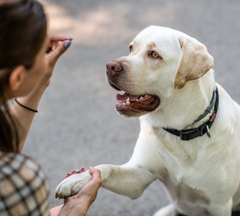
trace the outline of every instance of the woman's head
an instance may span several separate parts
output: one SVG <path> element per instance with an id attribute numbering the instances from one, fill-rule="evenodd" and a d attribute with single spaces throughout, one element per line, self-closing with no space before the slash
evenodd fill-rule
<path id="1" fill-rule="evenodd" d="M 7 3 L 0 4 L 0 48 L 0 78 L 5 78 L 5 80 L 0 80 L 0 84 L 9 85 L 8 80 L 9 76 L 13 69 L 22 64 L 27 70 L 33 67 L 37 55 L 43 44 L 46 37 L 47 27 L 47 23 L 45 14 L 41 4 L 34 0 L 8 0 Z"/>
<path id="2" fill-rule="evenodd" d="M 38 69 L 44 69 L 46 64 L 43 60 L 46 47 L 47 39 L 47 20 L 42 5 L 38 2 L 34 0 L 12 0 L 4 1 L 0 0 L 0 74 L 0 102 L 4 105 L 8 98 L 6 95 L 6 89 L 11 88 L 12 83 L 11 82 L 12 75 L 17 69 L 21 70 L 22 69 L 29 73 L 28 78 L 25 82 L 26 85 L 34 85 L 33 81 L 38 76 L 30 73 L 36 73 Z M 0 119 L 0 150 L 11 151 L 16 151 L 16 146 L 13 145 L 14 142 L 17 143 L 16 130 L 12 121 L 7 130 L 6 125 L 7 119 L 12 118 L 8 114 L 3 123 L 2 120 L 3 116 L 1 114 Z M 2 148 L 4 142 L 9 143 L 11 139 L 12 144 L 11 148 L 7 149 Z M 29 89 L 28 88 L 22 91 L 23 95 L 28 93 Z M 6 131 L 2 136 L 3 129 Z"/>
<path id="3" fill-rule="evenodd" d="M 35 58 L 38 52 L 42 46 L 44 41 L 46 37 L 47 25 L 46 17 L 41 4 L 34 0 L 25 0 L 11 1 L 11 0 L 7 3 L 0 5 L 0 43 L 1 47 L 0 52 L 0 69 L 6 68 L 11 69 L 16 66 L 23 65 L 28 69 L 29 69 L 33 66 Z"/>

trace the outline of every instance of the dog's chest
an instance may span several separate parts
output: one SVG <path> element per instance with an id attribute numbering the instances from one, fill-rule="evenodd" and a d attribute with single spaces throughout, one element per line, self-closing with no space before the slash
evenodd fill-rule
<path id="1" fill-rule="evenodd" d="M 189 215 L 205 215 L 207 216 L 208 214 L 206 210 L 209 205 L 211 201 L 210 197 L 208 196 L 207 192 L 204 188 L 200 189 L 195 188 L 187 183 L 190 183 L 184 174 L 180 182 L 177 181 L 176 176 L 171 177 L 171 174 L 166 171 L 166 172 L 165 176 L 161 180 L 166 188 L 167 192 L 172 203 L 176 203 L 175 204 L 178 208 L 184 212 Z M 194 212 L 188 212 L 189 209 L 189 211 L 194 208 Z"/>
<path id="2" fill-rule="evenodd" d="M 155 142 L 154 143 L 155 148 L 158 152 L 162 160 L 164 167 L 160 172 L 161 180 L 163 182 L 172 198 L 176 200 L 180 199 L 192 201 L 196 200 L 204 202 L 207 202 L 207 196 L 204 192 L 208 182 L 219 169 L 217 169 L 218 165 L 217 157 L 214 157 L 214 155 L 209 153 L 208 149 L 204 148 L 197 148 L 190 143 L 185 143 L 184 147 L 180 145 L 177 139 L 168 140 L 168 137 L 160 135 L 153 129 L 153 133 L 151 135 L 155 137 L 150 140 Z"/>
<path id="3" fill-rule="evenodd" d="M 201 179 L 204 173 L 207 174 L 213 167 L 209 167 L 209 160 L 212 156 L 208 154 L 206 149 L 198 149 L 194 146 L 189 143 L 185 143 L 185 146 L 181 146 L 176 140 L 165 141 L 163 138 L 159 139 L 159 136 L 155 135 L 157 142 L 154 142 L 155 149 L 158 151 L 159 155 L 162 159 L 162 163 L 164 166 L 175 180 L 177 182 L 181 182 L 184 178 L 193 184 L 196 179 Z M 198 187 L 195 184 L 194 187 Z"/>

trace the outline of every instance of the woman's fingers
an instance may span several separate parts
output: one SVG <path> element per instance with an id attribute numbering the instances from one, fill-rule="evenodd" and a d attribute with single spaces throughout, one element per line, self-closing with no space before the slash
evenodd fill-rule
<path id="1" fill-rule="evenodd" d="M 71 215 L 85 215 L 87 211 L 90 206 L 94 201 L 96 199 L 98 190 L 102 183 L 101 179 L 101 175 L 100 171 L 94 168 L 90 167 L 89 172 L 92 176 L 92 180 L 83 187 L 79 192 L 79 193 L 74 196 L 68 198 L 64 200 L 64 204 L 59 215 L 69 215 L 69 212 L 71 212 Z"/>
<path id="2" fill-rule="evenodd" d="M 68 49 L 71 44 L 71 40 L 66 40 L 68 41 L 65 41 L 59 44 L 60 45 L 54 44 L 53 47 L 52 52 L 51 52 L 48 54 L 50 59 L 50 65 L 53 65 L 51 64 L 55 65 L 56 62 L 61 55 Z"/>
<path id="3" fill-rule="evenodd" d="M 65 46 L 65 48 L 68 48 L 71 44 L 71 40 L 72 42 L 73 38 L 64 36 L 60 36 L 49 34 L 48 36 L 50 40 L 48 52 L 47 50 L 48 55 L 49 54 L 51 53 L 56 49 L 63 43 Z M 63 52 L 62 53 L 67 49 L 63 50 L 62 50 Z"/>
<path id="4" fill-rule="evenodd" d="M 50 67 L 55 65 L 58 59 L 70 46 L 72 42 L 72 40 L 68 38 L 66 39 L 66 37 L 61 37 L 55 36 L 52 38 L 59 39 L 63 38 L 66 40 L 62 41 L 59 41 L 55 40 L 51 41 L 50 46 L 50 50 L 47 54 L 46 59 L 47 57 L 48 64 Z"/>
<path id="5" fill-rule="evenodd" d="M 102 183 L 101 176 L 101 172 L 99 170 L 92 167 L 90 167 L 89 170 L 89 172 L 92 176 L 92 180 L 85 185 L 79 192 L 78 195 L 81 196 L 85 195 L 88 196 L 92 197 L 94 199 L 96 198 L 98 190 L 101 187 Z"/>
<path id="6" fill-rule="evenodd" d="M 59 41 L 70 40 L 68 39 L 73 40 L 73 38 L 71 37 L 63 36 L 59 36 L 51 34 L 48 34 L 48 36 L 51 42 L 52 41 Z"/>

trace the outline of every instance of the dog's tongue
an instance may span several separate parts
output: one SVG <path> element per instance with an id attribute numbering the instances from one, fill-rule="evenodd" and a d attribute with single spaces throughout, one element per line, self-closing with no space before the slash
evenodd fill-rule
<path id="1" fill-rule="evenodd" d="M 136 101 L 140 95 L 132 95 L 125 93 L 122 95 L 118 94 L 117 93 L 116 98 L 119 103 L 122 103 L 125 102 L 129 97 L 130 101 Z"/>

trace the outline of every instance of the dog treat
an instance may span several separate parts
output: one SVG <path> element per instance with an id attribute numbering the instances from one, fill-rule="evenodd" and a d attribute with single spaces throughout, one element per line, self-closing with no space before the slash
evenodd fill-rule
<path id="1" fill-rule="evenodd" d="M 81 174 L 79 173 L 87 171 L 83 168 L 81 169 L 75 169 L 68 173 L 64 176 L 63 180 L 68 177 L 74 174 Z"/>

